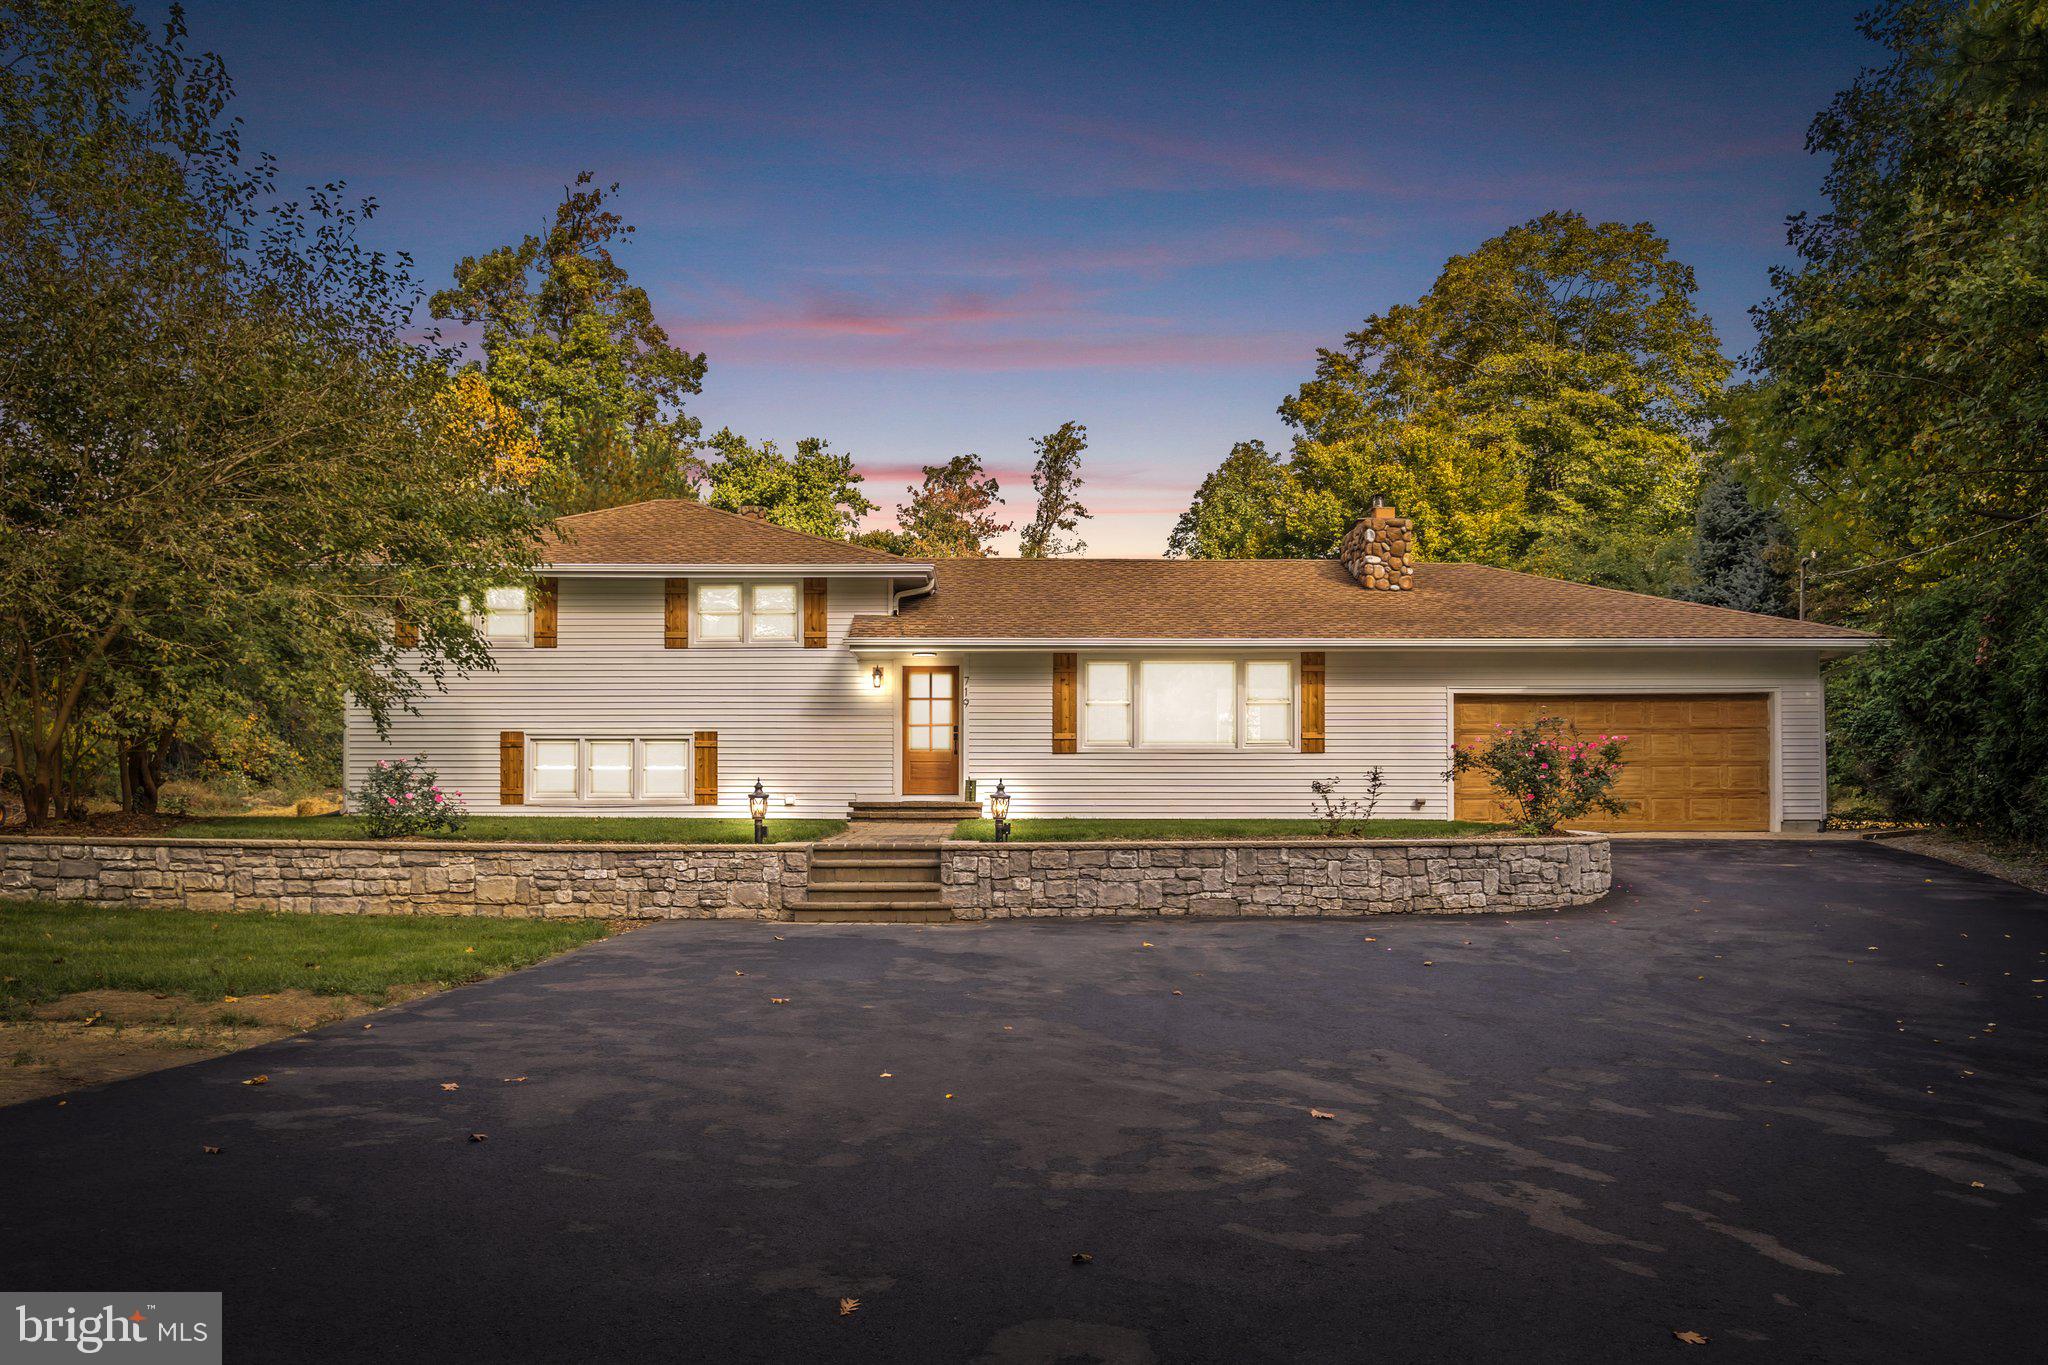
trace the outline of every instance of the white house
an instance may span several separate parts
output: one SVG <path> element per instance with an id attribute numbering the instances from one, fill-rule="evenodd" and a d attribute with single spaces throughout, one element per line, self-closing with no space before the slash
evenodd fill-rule
<path id="1" fill-rule="evenodd" d="M 983 797 L 1002 779 L 1015 816 L 1308 816 L 1311 779 L 1383 771 L 1382 817 L 1494 817 L 1484 788 L 1444 777 L 1452 742 L 1549 709 L 1590 733 L 1628 734 L 1621 828 L 1681 831 L 1814 829 L 1827 810 L 1821 662 L 1876 642 L 1862 633 L 1460 564 L 1408 563 L 1408 523 L 1383 509 L 1356 526 L 1335 560 L 1196 561 L 1075 559 L 910 561 L 684 501 L 655 501 L 563 518 L 534 585 L 492 592 L 485 617 L 497 670 L 448 680 L 381 737 L 360 709 L 346 719 L 346 782 L 355 790 L 375 759 L 423 753 L 475 812 L 742 815 L 757 779 L 780 815 L 844 817 L 851 803 Z"/>

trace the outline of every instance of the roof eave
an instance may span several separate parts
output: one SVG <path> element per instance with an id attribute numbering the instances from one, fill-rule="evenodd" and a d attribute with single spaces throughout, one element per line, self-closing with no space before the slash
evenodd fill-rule
<path id="1" fill-rule="evenodd" d="M 932 564 L 907 561 L 876 563 L 829 561 L 824 562 L 770 563 L 665 563 L 643 562 L 593 563 L 542 563 L 536 571 L 552 576 L 587 577 L 622 577 L 777 574 L 821 575 L 826 574 L 896 577 L 930 576 L 934 571 Z"/>
<path id="2" fill-rule="evenodd" d="M 1141 648 L 1200 649 L 1231 648 L 1456 648 L 1745 648 L 1854 651 L 1884 643 L 1882 636 L 1774 637 L 1116 637 L 922 637 L 900 634 L 848 636 L 847 643 L 852 650 L 990 650 L 1001 651 L 1088 648 L 1118 649 Z"/>

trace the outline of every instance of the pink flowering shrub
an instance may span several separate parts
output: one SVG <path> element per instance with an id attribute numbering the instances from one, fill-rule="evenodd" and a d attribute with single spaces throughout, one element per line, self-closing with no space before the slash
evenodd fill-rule
<path id="1" fill-rule="evenodd" d="M 353 803 L 363 819 L 366 833 L 370 838 L 398 838 L 438 832 L 458 833 L 467 817 L 458 792 L 446 791 L 439 785 L 435 773 L 424 767 L 424 754 L 409 760 L 378 760 L 361 789 L 351 795 Z"/>
<path id="2" fill-rule="evenodd" d="M 1559 824 L 1592 812 L 1621 814 L 1626 805 L 1610 793 L 1622 769 L 1621 752 L 1628 736 L 1603 734 L 1592 740 L 1581 738 L 1562 716 L 1544 715 L 1520 729 L 1496 725 L 1493 736 L 1452 750 L 1449 774 L 1476 770 L 1487 775 L 1506 808 L 1516 815 L 1516 832 L 1534 835 L 1553 833 Z"/>

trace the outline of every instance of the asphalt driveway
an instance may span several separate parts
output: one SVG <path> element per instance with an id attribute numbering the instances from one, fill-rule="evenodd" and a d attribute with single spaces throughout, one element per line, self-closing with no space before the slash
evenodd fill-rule
<path id="1" fill-rule="evenodd" d="M 1863 844 L 1617 844 L 1617 892 L 1600 905 L 1562 913 L 1317 923 L 998 925 L 978 929 L 669 923 L 519 973 L 259 1050 L 0 1112 L 0 1286 L 84 1290 L 222 1289 L 230 1360 L 886 1360 L 890 1361 L 1623 1360 L 1690 1350 L 1673 1332 L 1703 1333 L 1714 1356 L 1783 1360 L 2039 1360 L 2048 1282 L 2048 898 L 1912 856 Z"/>

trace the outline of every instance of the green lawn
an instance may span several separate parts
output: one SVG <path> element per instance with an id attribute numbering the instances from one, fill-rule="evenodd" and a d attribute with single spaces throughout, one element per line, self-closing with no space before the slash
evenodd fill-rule
<path id="1" fill-rule="evenodd" d="M 473 841 L 664 843 L 751 843 L 753 836 L 752 822 L 744 819 L 575 816 L 472 816 L 458 835 L 437 834 L 421 837 Z M 364 839 L 361 817 L 329 815 L 305 817 L 281 816 L 244 816 L 197 819 L 179 824 L 168 832 L 176 838 Z M 845 821 L 818 819 L 770 819 L 767 823 L 769 842 L 802 842 L 824 837 L 844 829 Z"/>
<path id="2" fill-rule="evenodd" d="M 1086 841 L 1141 840 L 1149 841 L 1226 840 L 1321 837 L 1324 832 L 1323 822 L 1312 819 L 1102 819 L 1058 818 L 1013 820 L 1011 838 L 1017 841 Z M 1421 838 L 1501 833 L 1503 826 L 1468 821 L 1391 819 L 1366 822 L 1355 835 L 1348 832 L 1341 837 L 1386 838 Z M 955 832 L 956 838 L 986 841 L 994 840 L 994 821 L 971 820 L 960 823 Z"/>
<path id="3" fill-rule="evenodd" d="M 0 1017 L 29 1004 L 88 989 L 119 989 L 183 995 L 202 1001 L 296 989 L 318 993 L 380 996 L 391 986 L 423 982 L 456 985 L 520 968 L 608 934 L 602 922 L 247 913 L 204 914 L 181 909 L 111 909 L 72 903 L 0 902 Z"/>

